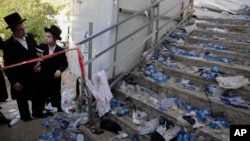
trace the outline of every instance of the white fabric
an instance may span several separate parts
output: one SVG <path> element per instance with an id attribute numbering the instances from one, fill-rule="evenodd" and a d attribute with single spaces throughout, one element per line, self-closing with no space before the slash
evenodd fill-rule
<path id="1" fill-rule="evenodd" d="M 28 50 L 28 47 L 25 36 L 23 39 L 22 39 L 14 37 L 15 39 L 16 40 L 26 49 Z"/>
<path id="2" fill-rule="evenodd" d="M 247 6 L 246 4 L 239 3 L 238 1 L 234 0 L 195 0 L 194 3 L 195 6 L 203 7 L 207 7 L 206 8 L 218 11 L 225 11 L 229 12 L 233 14 L 246 14 L 244 13 Z"/>
<path id="3" fill-rule="evenodd" d="M 113 97 L 113 96 L 109 87 L 106 74 L 105 71 L 101 71 L 96 73 L 93 75 L 93 78 L 94 88 L 98 91 L 101 98 L 100 100 L 97 100 L 97 108 L 99 117 L 103 116 L 106 113 L 110 110 L 110 102 Z"/>
<path id="4" fill-rule="evenodd" d="M 249 80 L 246 78 L 243 77 L 245 76 L 231 76 L 233 77 L 229 76 L 231 77 L 217 77 L 216 79 L 219 84 L 219 87 L 230 89 L 237 89 L 241 87 L 249 84 Z"/>

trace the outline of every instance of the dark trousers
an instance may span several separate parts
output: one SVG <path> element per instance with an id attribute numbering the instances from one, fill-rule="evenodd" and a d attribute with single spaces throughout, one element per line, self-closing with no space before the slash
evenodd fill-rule
<path id="1" fill-rule="evenodd" d="M 39 80 L 38 82 L 38 79 L 29 77 L 25 82 L 21 83 L 22 87 L 23 85 L 23 90 L 20 92 L 16 92 L 12 87 L 11 91 L 15 94 L 15 98 L 17 102 L 18 108 L 20 113 L 21 119 L 25 119 L 30 118 L 30 114 L 28 101 L 30 100 L 32 105 L 31 106 L 32 110 L 32 114 L 35 115 L 42 114 L 44 107 L 42 101 L 41 84 Z"/>
<path id="2" fill-rule="evenodd" d="M 20 115 L 22 120 L 25 119 L 27 119 L 31 117 L 30 115 L 29 105 L 28 101 L 29 101 L 26 97 L 22 96 L 21 97 L 22 93 L 21 92 L 19 97 L 18 95 L 16 99 Z M 32 103 L 31 107 L 32 113 L 33 115 L 37 115 L 42 113 L 43 109 L 42 103 L 40 98 L 37 94 L 36 96 L 32 96 L 30 100 L 31 100 L 31 105 Z"/>
<path id="3" fill-rule="evenodd" d="M 47 103 L 51 102 L 51 104 L 53 107 L 57 107 L 58 111 L 62 111 L 61 104 L 61 78 L 51 78 L 47 76 L 44 76 L 43 79 L 42 83 L 43 89 L 43 91 L 42 89 L 44 96 L 43 94 L 44 98 L 43 97 L 44 101 L 44 106 Z"/>
<path id="4" fill-rule="evenodd" d="M 2 102 L 6 101 L 6 100 L 8 97 L 7 88 L 6 87 L 5 80 L 3 74 L 2 70 L 1 72 L 0 70 L 0 102 Z"/>

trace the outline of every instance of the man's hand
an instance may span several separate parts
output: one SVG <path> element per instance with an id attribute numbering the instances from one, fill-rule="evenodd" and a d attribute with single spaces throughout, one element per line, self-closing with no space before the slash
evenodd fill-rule
<path id="1" fill-rule="evenodd" d="M 59 70 L 57 70 L 54 75 L 55 78 L 59 78 L 61 75 L 61 71 Z"/>
<path id="2" fill-rule="evenodd" d="M 17 82 L 13 84 L 13 88 L 18 92 L 22 91 L 23 87 L 19 82 Z"/>
<path id="3" fill-rule="evenodd" d="M 41 70 L 41 64 L 42 63 L 38 62 L 37 63 L 34 67 L 34 71 L 37 73 L 39 73 Z"/>

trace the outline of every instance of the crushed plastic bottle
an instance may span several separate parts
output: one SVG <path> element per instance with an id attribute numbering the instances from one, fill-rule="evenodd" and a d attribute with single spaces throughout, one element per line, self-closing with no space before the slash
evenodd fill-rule
<path id="1" fill-rule="evenodd" d="M 120 116 L 128 115 L 130 113 L 130 109 L 129 108 L 125 108 L 117 112 L 117 116 L 122 117 Z"/>
<path id="2" fill-rule="evenodd" d="M 163 55 L 159 54 L 157 57 L 157 59 L 160 63 L 161 62 L 165 61 L 165 57 L 164 59 Z"/>
<path id="3" fill-rule="evenodd" d="M 204 114 L 203 110 L 198 110 L 197 112 L 197 116 L 200 121 L 205 122 L 207 119 L 205 113 Z"/>
<path id="4" fill-rule="evenodd" d="M 221 58 L 221 60 L 220 58 L 221 62 L 226 63 L 230 63 L 234 61 L 234 59 L 232 58 Z"/>

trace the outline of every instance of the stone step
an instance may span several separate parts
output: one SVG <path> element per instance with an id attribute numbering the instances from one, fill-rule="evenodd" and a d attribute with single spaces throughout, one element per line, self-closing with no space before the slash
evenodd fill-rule
<path id="1" fill-rule="evenodd" d="M 250 20 L 246 19 L 242 19 L 226 18 L 213 18 L 209 17 L 211 18 L 205 17 L 200 17 L 198 18 L 197 19 L 197 20 L 202 21 L 206 21 L 216 23 L 225 24 L 240 25 L 249 25 Z"/>
<path id="2" fill-rule="evenodd" d="M 178 98 L 180 100 L 191 104 L 191 105 L 205 109 L 209 108 L 209 102 L 207 97 L 204 92 L 198 91 L 200 90 L 191 90 L 184 88 L 180 86 L 176 83 L 170 80 L 169 80 L 165 83 L 156 83 L 151 79 L 147 77 L 144 76 L 144 74 L 136 73 L 131 73 L 131 75 L 135 81 L 139 82 L 138 83 L 144 87 L 151 89 L 155 92 L 160 93 L 164 92 L 167 96 L 174 96 Z M 249 109 L 245 109 L 237 108 L 227 105 L 221 102 L 219 98 L 216 98 L 210 97 L 211 102 L 212 106 L 211 107 L 214 113 L 221 112 L 219 113 L 223 112 L 232 123 L 239 124 L 249 124 L 250 122 L 248 119 L 250 118 L 250 113 Z M 172 79 L 174 78 L 170 76 L 171 80 Z"/>
<path id="3" fill-rule="evenodd" d="M 88 137 L 89 141 L 100 141 L 98 140 L 108 141 L 113 137 L 119 134 L 115 134 L 115 133 L 104 130 L 104 133 L 99 135 L 93 134 L 89 128 L 83 125 L 79 127 L 79 129 L 83 134 L 84 132 L 84 135 Z M 114 141 L 131 141 L 131 139 L 127 138 L 120 139 L 120 140 L 116 138 L 117 139 L 111 140 Z"/>
<path id="4" fill-rule="evenodd" d="M 250 29 L 249 25 L 240 25 L 242 26 L 236 25 L 212 25 L 201 23 L 197 23 L 197 27 L 202 29 L 213 28 L 224 29 L 228 31 L 229 32 L 244 33 L 250 33 Z"/>
<path id="5" fill-rule="evenodd" d="M 192 82 L 196 85 L 204 86 L 206 85 L 210 85 L 217 86 L 219 89 L 218 83 L 214 80 L 207 80 L 201 76 L 200 77 L 200 73 L 193 73 L 181 70 L 177 68 L 173 67 L 166 67 L 163 63 L 157 62 L 156 61 L 155 66 L 161 68 L 164 74 L 175 77 L 176 78 L 182 78 L 190 80 Z M 250 100 L 250 86 L 246 86 L 239 88 L 234 91 L 236 95 L 248 100 Z M 175 63 L 177 62 L 173 62 L 171 63 Z"/>
<path id="6" fill-rule="evenodd" d="M 242 75 L 246 77 L 246 78 L 250 78 L 250 67 L 248 66 L 239 65 L 235 64 L 228 64 L 221 62 L 215 61 L 211 61 L 204 59 L 206 58 L 200 57 L 191 57 L 179 55 L 171 55 L 167 52 L 162 52 L 162 53 L 165 58 L 170 57 L 178 62 L 186 62 L 183 64 L 191 66 L 204 67 L 204 63 L 206 66 L 207 67 L 211 67 L 216 66 L 220 68 L 223 72 L 229 72 L 234 75 Z"/>
<path id="7" fill-rule="evenodd" d="M 140 140 L 145 141 L 150 141 L 150 136 L 148 135 L 139 135 L 139 129 L 137 129 L 137 127 L 132 121 L 132 117 L 129 115 L 124 116 L 120 117 L 116 116 L 118 115 L 113 114 L 109 114 L 109 118 L 113 121 L 116 121 L 126 132 L 129 136 L 130 137 L 132 138 L 134 134 L 137 134 Z M 125 101 L 125 100 L 126 99 L 122 100 Z"/>
<path id="8" fill-rule="evenodd" d="M 184 50 L 188 52 L 193 51 L 198 52 L 196 53 L 204 54 L 208 52 L 214 54 L 219 57 L 227 57 L 229 56 L 234 59 L 233 64 L 243 65 L 246 66 L 250 66 L 250 54 L 249 56 L 243 55 L 239 53 L 233 51 L 227 50 L 218 50 L 207 48 L 205 48 L 200 45 L 185 43 L 185 45 L 181 45 L 173 44 L 172 43 L 167 45 L 171 46 L 169 47 L 179 48 Z"/>
<path id="9" fill-rule="evenodd" d="M 229 48 L 230 50 L 235 51 L 243 51 L 250 50 L 250 43 L 241 43 L 235 42 L 225 41 L 217 40 L 205 39 L 190 37 L 186 37 L 184 40 L 185 42 L 193 44 L 200 43 L 208 44 L 211 43 L 218 45 L 221 45 Z"/>
<path id="10" fill-rule="evenodd" d="M 172 110 L 162 111 L 160 110 L 151 103 L 149 97 L 141 96 L 140 93 L 130 92 L 115 88 L 117 89 L 114 90 L 115 94 L 115 97 L 121 100 L 125 100 L 128 99 L 129 96 L 132 103 L 133 102 L 137 107 L 142 109 L 151 114 L 152 115 L 156 115 L 166 117 L 168 120 L 176 125 L 181 127 L 183 131 L 183 125 L 179 123 L 178 122 L 177 117 L 179 117 L 183 116 L 184 111 L 182 109 L 174 110 L 170 111 Z M 220 134 L 218 134 L 214 133 L 212 129 L 210 127 L 206 126 L 202 127 L 201 127 L 195 130 L 194 131 L 197 136 L 202 135 L 204 135 L 212 138 L 211 140 L 215 141 L 219 140 L 218 141 L 224 140 Z M 192 127 L 186 126 L 185 125 L 186 130 L 190 131 L 191 129 L 192 131 Z M 224 133 L 223 135 L 225 136 Z"/>
<path id="11" fill-rule="evenodd" d="M 222 37 L 230 39 L 246 40 L 250 40 L 250 34 L 248 33 L 230 33 L 216 32 L 204 30 L 194 30 L 189 34 L 192 36 L 196 36 L 209 35 L 211 37 L 215 36 L 220 37 Z"/>
<path id="12" fill-rule="evenodd" d="M 116 138 L 115 138 L 111 141 L 131 141 L 131 140 L 135 134 L 137 134 L 140 140 L 146 141 L 150 141 L 150 137 L 147 135 L 140 135 L 138 134 L 138 130 L 136 130 L 136 126 L 132 123 L 132 120 L 128 119 L 129 118 L 125 116 L 123 117 L 119 117 L 115 115 L 117 114 L 112 114 L 111 112 L 106 115 L 106 118 L 110 119 L 110 120 L 115 122 L 121 126 L 123 132 L 127 133 L 128 137 L 120 139 Z M 104 133 L 103 133 L 99 135 L 92 133 L 91 130 L 93 128 L 100 128 L 100 122 L 99 120 L 95 118 L 94 120 L 94 124 L 90 127 L 86 124 L 87 125 L 81 125 L 79 128 L 80 131 L 91 141 L 96 141 L 100 140 L 107 141 L 114 137 L 119 135 L 110 131 L 104 130 Z"/>

